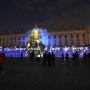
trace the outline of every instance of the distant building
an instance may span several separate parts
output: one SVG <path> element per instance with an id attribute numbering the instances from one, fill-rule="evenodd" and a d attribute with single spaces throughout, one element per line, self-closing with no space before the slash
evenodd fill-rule
<path id="1" fill-rule="evenodd" d="M 90 45 L 90 25 L 85 27 L 87 28 L 83 30 L 84 29 L 73 29 L 75 30 L 71 29 L 63 30 L 64 29 L 60 30 L 57 30 L 57 28 L 54 32 L 53 30 L 49 32 L 48 30 L 36 27 L 34 27 L 40 29 L 41 33 L 40 39 L 42 42 L 43 43 L 47 46 L 53 46 L 57 47 L 56 46 L 60 47 L 67 46 L 67 47 L 69 46 L 73 46 L 73 45 L 78 47 L 81 46 L 86 46 Z M 18 31 L 16 32 L 14 31 L 10 33 L 7 32 L 3 34 L 0 34 L 0 46 L 4 47 L 2 48 L 7 47 L 16 47 L 14 46 L 19 47 L 26 47 L 26 44 L 31 31 L 32 30 L 28 30 L 25 32 L 22 31 L 18 33 Z"/>

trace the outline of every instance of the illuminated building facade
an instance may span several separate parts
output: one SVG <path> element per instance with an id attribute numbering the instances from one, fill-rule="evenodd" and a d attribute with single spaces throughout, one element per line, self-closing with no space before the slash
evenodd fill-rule
<path id="1" fill-rule="evenodd" d="M 53 47 L 52 49 L 54 50 L 56 48 L 57 50 L 62 47 L 65 47 L 64 51 L 65 50 L 67 50 L 66 47 L 73 47 L 71 46 L 78 47 L 85 47 L 90 45 L 90 26 L 86 26 L 86 29 L 83 30 L 79 29 L 69 30 L 71 29 L 65 30 L 61 30 L 49 31 L 45 29 L 39 28 L 36 26 L 34 26 L 36 27 L 23 33 L 18 33 L 14 34 L 16 33 L 14 32 L 10 34 L 9 33 L 2 35 L 0 35 L 0 46 L 3 48 L 26 48 L 27 50 L 27 46 L 28 46 L 30 45 L 26 43 L 30 42 L 30 39 L 29 39 L 32 32 L 35 31 L 35 33 L 33 36 L 33 38 L 35 34 L 35 38 L 36 38 L 34 42 L 37 41 L 35 42 L 40 42 L 48 48 L 49 48 L 48 52 L 49 50 L 50 52 L 50 48 Z M 38 29 L 39 32 L 37 36 L 37 33 L 36 33 Z M 37 39 L 38 37 L 38 41 Z"/>

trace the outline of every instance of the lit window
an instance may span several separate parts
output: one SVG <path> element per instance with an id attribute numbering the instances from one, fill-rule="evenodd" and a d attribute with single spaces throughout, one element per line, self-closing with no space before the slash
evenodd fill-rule
<path id="1" fill-rule="evenodd" d="M 82 42 L 84 43 L 81 43 L 85 45 L 86 44 L 86 40 L 84 38 Z"/>

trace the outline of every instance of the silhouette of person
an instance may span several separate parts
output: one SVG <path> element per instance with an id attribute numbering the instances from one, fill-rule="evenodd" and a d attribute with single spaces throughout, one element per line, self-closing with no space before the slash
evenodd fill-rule
<path id="1" fill-rule="evenodd" d="M 83 55 L 83 62 L 85 62 L 87 58 L 87 54 L 85 52 Z"/>
<path id="2" fill-rule="evenodd" d="M 88 59 L 90 62 L 90 51 L 88 54 Z"/>
<path id="3" fill-rule="evenodd" d="M 64 60 L 64 54 L 62 52 L 62 60 Z"/>
<path id="4" fill-rule="evenodd" d="M 54 65 L 55 58 L 55 54 L 52 52 L 51 58 L 52 60 L 52 65 Z"/>
<path id="5" fill-rule="evenodd" d="M 34 60 L 34 50 L 31 54 L 30 59 L 33 60 Z"/>
<path id="6" fill-rule="evenodd" d="M 75 59 L 75 55 L 74 52 L 72 56 L 74 57 L 72 57 L 72 61 L 76 60 Z"/>
<path id="7" fill-rule="evenodd" d="M 11 52 L 11 56 L 12 58 L 12 54 Z"/>
<path id="8" fill-rule="evenodd" d="M 43 65 L 45 65 L 46 67 L 47 55 L 46 50 L 45 53 L 43 55 Z"/>
<path id="9" fill-rule="evenodd" d="M 51 66 L 51 53 L 49 51 L 48 56 L 48 66 Z"/>
<path id="10" fill-rule="evenodd" d="M 76 51 L 75 56 L 75 64 L 78 64 L 78 53 Z"/>
<path id="11" fill-rule="evenodd" d="M 3 51 L 3 58 L 5 58 L 5 53 Z"/>
<path id="12" fill-rule="evenodd" d="M 23 53 L 21 51 L 21 61 L 23 58 Z"/>
<path id="13" fill-rule="evenodd" d="M 68 56 L 69 56 L 67 52 L 66 54 L 66 60 L 68 60 Z"/>

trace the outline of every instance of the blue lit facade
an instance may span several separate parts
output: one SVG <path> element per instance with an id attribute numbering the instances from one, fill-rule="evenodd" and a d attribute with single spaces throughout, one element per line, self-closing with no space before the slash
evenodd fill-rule
<path id="1" fill-rule="evenodd" d="M 56 35 L 60 33 L 61 35 L 60 31 L 59 33 L 57 32 L 57 34 L 52 33 L 53 32 L 48 32 L 46 29 L 38 28 L 39 29 L 41 34 L 40 33 L 41 37 L 40 35 L 40 40 L 45 46 L 45 50 L 48 52 L 54 52 L 56 56 L 57 57 L 61 57 L 62 53 L 64 53 L 64 56 L 67 52 L 71 58 L 72 56 L 72 54 L 76 52 L 78 52 L 80 57 L 82 57 L 85 52 L 88 54 L 90 52 L 90 48 L 86 46 L 80 46 L 82 47 L 78 46 L 80 47 L 75 46 L 71 45 L 73 46 L 67 46 L 67 39 L 65 38 L 60 39 L 62 38 L 58 38 L 56 37 L 60 37 L 60 35 Z M 2 48 L 2 46 L 0 47 L 0 51 L 5 53 L 5 56 L 10 57 L 12 55 L 14 57 L 20 57 L 22 51 L 24 57 L 30 56 L 26 53 L 26 45 L 31 33 L 33 30 L 34 29 L 38 27 L 36 27 L 31 30 L 29 30 L 25 33 L 23 39 L 24 37 L 24 40 L 20 39 L 15 42 L 22 43 L 24 43 L 24 47 L 21 46 L 23 45 L 19 45 L 18 48 L 15 44 L 13 47 L 8 47 Z M 64 45 L 60 45 L 64 42 L 60 42 L 63 41 L 66 43 Z"/>

